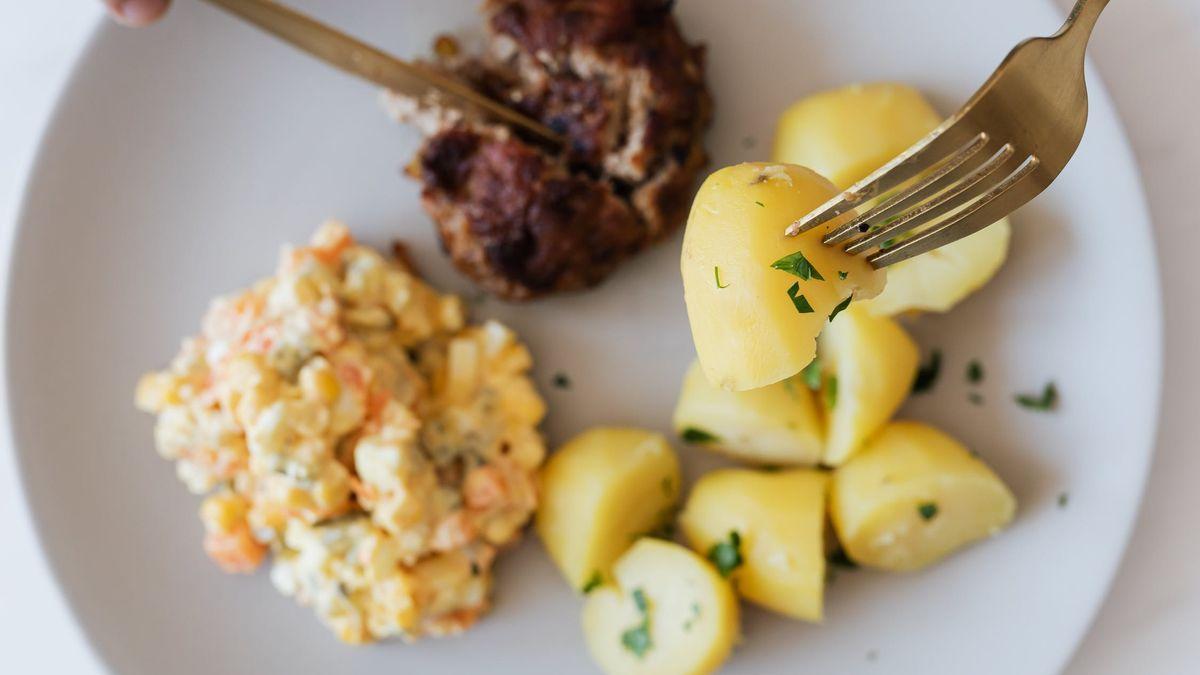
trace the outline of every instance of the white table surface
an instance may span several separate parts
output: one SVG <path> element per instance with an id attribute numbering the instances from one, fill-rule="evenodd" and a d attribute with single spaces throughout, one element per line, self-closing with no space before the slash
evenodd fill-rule
<path id="1" fill-rule="evenodd" d="M 1200 126 L 1195 121 L 1200 105 L 1200 0 L 1122 0 L 1111 5 L 1098 29 L 1092 53 L 1119 108 L 1139 161 L 1155 224 L 1166 301 L 1166 374 L 1158 449 L 1138 525 L 1120 573 L 1099 617 L 1067 672 L 1080 675 L 1200 672 L 1200 641 L 1195 634 L 1200 622 L 1200 492 L 1193 483 L 1200 474 L 1193 407 L 1200 397 L 1200 315 L 1195 302 L 1200 296 L 1200 274 L 1189 273 L 1190 253 L 1200 249 L 1200 219 L 1188 204 L 1200 186 Z M 94 0 L 6 0 L 0 27 L 0 260 L 8 261 L 7 246 L 29 162 L 56 95 L 100 12 Z M 102 673 L 42 561 L 21 492 L 10 447 L 0 447 L 0 528 L 6 532 L 0 554 L 0 671 L 7 673 Z M 1071 0 L 1056 0 L 1067 9 Z"/>

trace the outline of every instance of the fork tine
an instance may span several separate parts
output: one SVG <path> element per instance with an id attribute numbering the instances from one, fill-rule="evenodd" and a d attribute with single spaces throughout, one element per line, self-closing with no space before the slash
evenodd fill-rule
<path id="1" fill-rule="evenodd" d="M 822 242 L 828 245 L 833 245 L 849 239 L 857 234 L 867 232 L 869 228 L 869 221 L 877 222 L 890 215 L 916 195 L 926 192 L 965 163 L 987 145 L 989 138 L 986 133 L 980 133 L 968 143 L 960 148 L 951 156 L 943 159 L 934 167 L 933 171 L 914 184 L 887 198 L 875 207 L 844 224 L 826 235 Z"/>
<path id="2" fill-rule="evenodd" d="M 1000 169 L 1014 154 L 1015 150 L 1011 144 L 1006 144 L 981 165 L 950 185 L 948 189 L 919 204 L 890 223 L 886 223 L 857 240 L 845 248 L 846 253 L 857 254 L 879 243 L 908 232 L 947 215 L 979 197 L 989 187 L 983 180 Z M 869 231 L 872 224 L 868 223 Z"/>
<path id="3" fill-rule="evenodd" d="M 1024 180 L 1036 171 L 1040 163 L 1037 157 L 1029 155 L 1020 166 L 971 205 L 953 217 L 926 230 L 914 237 L 895 246 L 875 253 L 866 259 L 875 267 L 882 268 L 906 260 L 954 242 L 972 234 L 994 223 L 1029 201 L 1041 191 L 1041 186 L 1035 181 Z"/>
<path id="4" fill-rule="evenodd" d="M 785 236 L 793 236 L 823 224 L 846 213 L 866 200 L 872 199 L 909 181 L 943 158 L 950 156 L 978 134 L 970 129 L 956 116 L 926 136 L 890 162 L 811 212 L 791 224 L 785 232 Z"/>

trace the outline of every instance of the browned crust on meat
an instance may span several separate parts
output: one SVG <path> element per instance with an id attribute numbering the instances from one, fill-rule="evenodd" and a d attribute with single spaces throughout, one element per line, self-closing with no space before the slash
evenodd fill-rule
<path id="1" fill-rule="evenodd" d="M 474 129 L 459 127 L 442 132 L 428 141 L 420 156 L 424 179 L 423 204 L 438 224 L 442 242 L 457 266 L 491 293 L 514 300 L 528 299 L 550 291 L 574 290 L 589 287 L 606 277 L 619 262 L 642 247 L 645 230 L 626 203 L 616 197 L 607 185 L 569 172 L 529 146 L 513 138 L 488 135 Z"/>
<path id="2" fill-rule="evenodd" d="M 400 117 L 418 122 L 429 136 L 414 166 L 423 182 L 423 205 L 438 224 L 442 242 L 457 267 L 492 294 L 521 301 L 553 292 L 583 289 L 601 282 L 621 261 L 675 231 L 686 219 L 697 178 L 708 160 L 701 139 L 711 117 L 711 99 L 704 81 L 704 48 L 686 43 L 665 0 L 484 0 L 491 51 L 472 58 L 456 53 L 440 62 L 480 90 L 539 119 L 569 139 L 563 153 L 555 155 L 521 140 L 505 129 L 468 121 L 427 104 L 401 101 L 392 108 Z"/>

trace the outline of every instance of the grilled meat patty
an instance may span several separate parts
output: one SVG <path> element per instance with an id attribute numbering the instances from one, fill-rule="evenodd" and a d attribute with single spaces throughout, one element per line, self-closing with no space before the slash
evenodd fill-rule
<path id="1" fill-rule="evenodd" d="M 393 115 L 417 123 L 427 137 L 411 170 L 423 184 L 422 203 L 437 223 L 443 244 L 457 267 L 492 294 L 516 301 L 593 286 L 608 276 L 622 260 L 668 235 L 686 219 L 694 183 L 707 158 L 700 139 L 711 118 L 711 100 L 704 81 L 703 48 L 686 43 L 665 0 L 487 0 L 483 8 L 487 21 L 487 50 L 481 55 L 463 55 L 440 49 L 438 66 L 453 72 L 481 91 L 537 119 L 566 137 L 566 146 L 555 153 L 496 125 L 468 120 L 431 100 L 389 99 Z"/>

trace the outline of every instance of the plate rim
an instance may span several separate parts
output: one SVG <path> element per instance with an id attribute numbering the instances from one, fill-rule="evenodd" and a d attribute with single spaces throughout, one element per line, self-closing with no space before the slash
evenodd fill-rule
<path id="1" fill-rule="evenodd" d="M 77 46 L 67 73 L 58 85 L 49 114 L 44 118 L 30 161 L 20 177 L 20 194 L 11 229 L 4 241 L 7 245 L 4 271 L 0 278 L 0 318 L 4 324 L 0 334 L 0 357 L 3 361 L 3 377 L 0 381 L 4 403 L 0 408 L 0 439 L 4 440 L 14 466 L 18 493 L 36 543 L 34 554 L 64 601 L 67 619 L 81 637 L 92 665 L 105 672 L 115 672 L 96 644 L 91 632 L 78 613 L 73 592 L 63 579 L 59 564 L 48 551 L 41 516 L 34 507 L 27 483 L 27 459 L 20 448 L 15 413 L 15 392 L 11 365 L 16 357 L 12 347 L 15 262 L 20 245 L 28 235 L 27 221 L 31 207 L 30 198 L 32 187 L 45 171 L 46 149 L 53 131 L 66 113 L 68 95 L 80 82 L 87 57 L 107 33 L 122 30 L 101 14 Z M 1154 368 L 1150 396 L 1149 429 L 1140 430 L 1148 446 L 1135 481 L 1136 501 L 1120 525 L 1119 546 L 1104 567 L 1102 591 L 1092 597 L 1087 611 L 1088 619 L 1079 623 L 1053 671 L 1060 672 L 1069 665 L 1098 618 L 1111 593 L 1117 575 L 1124 561 L 1145 500 L 1145 493 L 1151 468 L 1157 454 L 1162 422 L 1162 404 L 1165 362 L 1165 314 L 1162 265 L 1156 244 L 1158 237 L 1145 189 L 1141 166 L 1133 149 L 1124 118 L 1112 99 L 1102 74 L 1089 54 L 1085 66 L 1089 101 L 1101 100 L 1111 112 L 1116 128 L 1114 151 L 1130 169 L 1135 179 L 1132 187 L 1142 227 L 1138 228 L 1151 263 L 1150 279 L 1154 320 L 1147 340 L 1153 347 Z M 1054 0 L 1037 0 L 1059 14 L 1062 10 Z"/>

